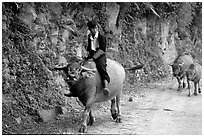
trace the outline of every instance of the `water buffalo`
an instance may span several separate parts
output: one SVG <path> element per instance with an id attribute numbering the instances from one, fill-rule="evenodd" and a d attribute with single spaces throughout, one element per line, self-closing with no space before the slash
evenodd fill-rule
<path id="1" fill-rule="evenodd" d="M 185 79 L 187 82 L 186 74 L 186 70 L 190 64 L 192 64 L 194 60 L 191 55 L 185 54 L 181 54 L 183 55 L 179 55 L 174 61 L 173 64 L 171 64 L 173 72 L 173 76 L 176 77 L 179 85 L 178 87 L 178 91 L 181 91 L 182 88 L 185 88 Z M 181 84 L 183 80 L 183 85 L 181 85 Z"/>
<path id="2" fill-rule="evenodd" d="M 199 63 L 195 61 L 194 63 L 189 65 L 189 67 L 188 67 L 186 72 L 187 76 L 187 82 L 188 82 L 189 96 L 188 94 L 189 98 L 192 94 L 191 93 L 190 81 L 192 81 L 194 84 L 194 95 L 197 95 L 199 91 L 199 93 L 201 93 L 200 82 L 201 77 L 202 73 L 202 69 L 200 64 Z M 197 89 L 198 87 L 198 91 L 197 93 Z"/>
<path id="3" fill-rule="evenodd" d="M 79 99 L 85 107 L 85 109 L 83 113 L 83 118 L 81 126 L 79 130 L 79 132 L 87 132 L 87 125 L 91 125 L 95 122 L 91 109 L 94 103 L 99 102 L 104 102 L 110 100 L 111 100 L 111 112 L 112 118 L 118 123 L 122 122 L 121 121 L 121 116 L 120 103 L 121 93 L 123 88 L 123 84 L 125 79 L 125 70 L 122 65 L 115 61 L 110 59 L 107 59 L 107 71 L 110 77 L 110 82 L 107 87 L 108 88 L 110 92 L 109 96 L 105 95 L 104 95 L 102 86 L 100 76 L 97 70 L 96 69 L 95 64 L 94 62 L 90 60 L 84 61 L 76 61 L 78 60 L 73 61 L 64 67 L 55 67 L 55 70 L 62 70 L 67 74 L 67 78 L 66 80 L 68 84 L 70 87 L 70 93 L 66 94 L 65 95 L 65 96 L 70 97 L 78 97 Z M 139 69 L 143 67 L 143 65 L 139 65 L 135 67 L 132 68 L 135 69 Z M 88 124 L 87 121 L 88 117 L 89 119 Z M 131 70 L 133 69 L 128 69 Z"/>

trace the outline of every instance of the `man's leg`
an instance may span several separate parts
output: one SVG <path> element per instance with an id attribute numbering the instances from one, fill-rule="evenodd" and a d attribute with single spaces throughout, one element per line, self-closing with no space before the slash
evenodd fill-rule
<path id="1" fill-rule="evenodd" d="M 103 80 L 103 91 L 104 95 L 109 96 L 110 94 L 110 93 L 107 87 L 108 83 L 108 81 L 107 80 Z"/>
<path id="2" fill-rule="evenodd" d="M 102 84 L 104 91 L 103 90 L 104 94 L 104 95 L 108 95 L 110 94 L 108 89 L 107 86 L 110 81 L 110 79 L 106 69 L 107 64 L 106 63 L 106 57 L 104 56 L 99 57 L 96 61 L 95 61 L 97 69 L 100 75 Z"/>

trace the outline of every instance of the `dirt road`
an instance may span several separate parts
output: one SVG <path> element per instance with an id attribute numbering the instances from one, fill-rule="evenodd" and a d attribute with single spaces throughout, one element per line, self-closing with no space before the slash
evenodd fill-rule
<path id="1" fill-rule="evenodd" d="M 136 88 L 132 87 L 124 90 L 124 94 L 122 98 L 121 111 L 122 109 L 122 123 L 117 123 L 112 120 L 110 113 L 110 103 L 108 102 L 101 104 L 96 105 L 94 108 L 94 114 L 96 118 L 96 122 L 92 126 L 88 127 L 88 134 L 117 134 L 130 135 L 135 134 L 148 135 L 152 135 L 156 134 L 161 135 L 202 135 L 202 95 L 200 94 L 197 96 L 187 97 L 188 93 L 186 88 L 184 92 L 176 92 L 177 86 L 176 80 L 170 82 L 153 84 L 143 88 Z M 42 134 L 79 134 L 78 131 L 80 126 L 81 116 L 83 108 L 79 106 L 78 108 L 74 108 L 72 112 L 69 112 L 53 122 L 49 123 L 43 123 L 34 128 L 25 130 L 24 134 L 25 133 Z M 134 101 L 129 101 L 130 96 Z"/>
<path id="2" fill-rule="evenodd" d="M 138 96 L 129 95 L 133 97 L 133 102 L 128 102 L 128 94 L 123 99 L 122 105 L 123 117 L 123 123 L 119 124 L 111 121 L 108 114 L 105 121 L 99 123 L 99 121 L 96 122 L 95 126 L 89 128 L 89 133 L 92 134 L 136 134 L 151 135 L 155 134 L 164 135 L 198 135 L 202 134 L 202 95 L 195 96 L 189 97 L 186 95 L 188 94 L 187 89 L 181 93 L 176 91 L 177 85 L 176 80 L 172 83 L 161 83 L 148 88 L 142 89 L 145 91 L 137 91 L 139 92 Z"/>

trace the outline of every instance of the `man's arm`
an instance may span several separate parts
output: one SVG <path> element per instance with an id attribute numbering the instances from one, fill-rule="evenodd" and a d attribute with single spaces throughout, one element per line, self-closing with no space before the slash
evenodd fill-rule
<path id="1" fill-rule="evenodd" d="M 94 54 L 93 58 L 96 59 L 102 55 L 105 54 L 106 48 L 106 40 L 104 36 L 100 35 L 99 36 L 99 50 Z"/>
<path id="2" fill-rule="evenodd" d="M 89 52 L 91 48 L 91 45 L 90 34 L 88 36 L 88 44 L 86 48 L 87 51 Z"/>
<path id="3" fill-rule="evenodd" d="M 106 53 L 102 50 L 100 49 L 94 54 L 93 58 L 96 59 L 102 55 Z"/>

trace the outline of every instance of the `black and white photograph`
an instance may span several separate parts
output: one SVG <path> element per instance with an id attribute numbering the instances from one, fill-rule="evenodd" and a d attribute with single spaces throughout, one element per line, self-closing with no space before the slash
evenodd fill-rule
<path id="1" fill-rule="evenodd" d="M 2 22 L 1 36 L 2 88 L 1 96 L 2 114 L 2 135 L 202 135 L 202 2 L 187 1 L 177 2 L 114 1 L 47 1 L 43 2 L 31 1 L 16 1 L 8 2 L 1 2 Z"/>

